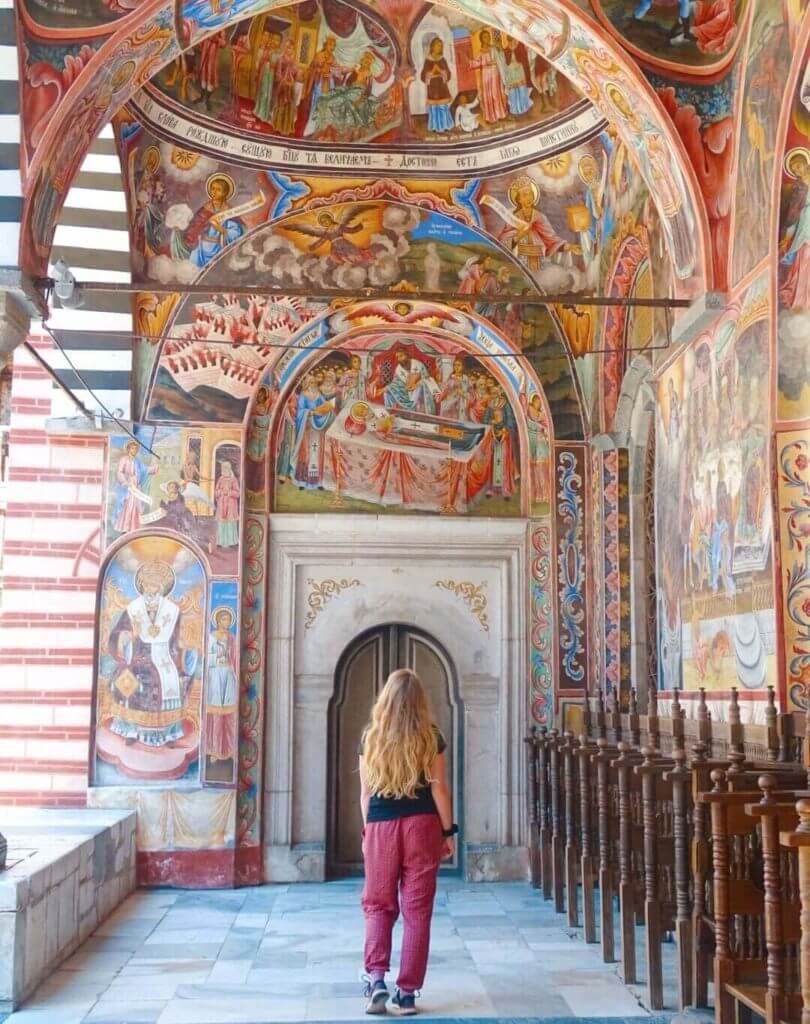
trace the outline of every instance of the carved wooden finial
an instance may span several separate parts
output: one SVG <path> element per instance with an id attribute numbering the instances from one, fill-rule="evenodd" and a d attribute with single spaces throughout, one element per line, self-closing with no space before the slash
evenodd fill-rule
<path id="1" fill-rule="evenodd" d="M 547 726 L 541 725 L 539 729 L 539 733 L 542 740 L 545 738 L 548 732 Z"/>
<path id="2" fill-rule="evenodd" d="M 728 771 L 729 776 L 742 773 L 746 759 L 744 751 L 740 749 L 734 749 L 728 752 L 728 760 L 731 762 Z"/>
<path id="3" fill-rule="evenodd" d="M 587 748 L 589 744 L 589 740 L 587 734 L 580 734 L 578 738 L 579 746 L 583 749 Z"/>
<path id="4" fill-rule="evenodd" d="M 596 741 L 598 749 L 603 753 L 608 746 L 608 742 L 606 737 L 600 736 Z"/>
<path id="5" fill-rule="evenodd" d="M 692 744 L 692 760 L 695 762 L 702 762 L 707 760 L 708 747 L 706 743 L 699 739 Z"/>
<path id="6" fill-rule="evenodd" d="M 657 752 L 653 747 L 648 746 L 644 746 L 641 751 L 644 766 L 651 767 Z"/>
<path id="7" fill-rule="evenodd" d="M 710 714 L 706 700 L 706 690 L 702 686 L 699 690 L 697 713 L 697 719 L 700 721 L 710 721 Z"/>
<path id="8" fill-rule="evenodd" d="M 741 724 L 739 700 L 738 697 L 738 691 L 736 687 L 732 687 L 730 691 L 729 716 L 729 723 L 732 725 L 737 725 Z"/>
<path id="9" fill-rule="evenodd" d="M 765 721 L 767 726 L 772 727 L 776 725 L 777 713 L 775 695 L 775 688 L 769 685 L 767 688 L 767 703 L 765 711 Z"/>
<path id="10" fill-rule="evenodd" d="M 680 703 L 679 694 L 679 689 L 674 689 L 672 694 L 671 715 L 672 719 L 679 719 L 685 717 L 685 712 Z"/>
<path id="11" fill-rule="evenodd" d="M 810 799 L 804 799 L 797 801 L 796 808 L 799 815 L 800 821 L 797 831 L 804 833 L 810 833 Z"/>
<path id="12" fill-rule="evenodd" d="M 632 749 L 630 744 L 624 741 L 620 741 L 617 745 L 617 748 L 622 758 L 624 758 Z"/>
<path id="13" fill-rule="evenodd" d="M 674 773 L 680 775 L 685 774 L 687 757 L 685 749 L 680 747 L 675 749 L 674 749 L 671 756 L 675 763 Z"/>
<path id="14" fill-rule="evenodd" d="M 777 780 L 773 774 L 764 774 L 758 778 L 757 785 L 763 791 L 763 796 L 760 802 L 762 804 L 769 804 L 773 803 L 773 793 L 777 786 Z"/>
<path id="15" fill-rule="evenodd" d="M 600 712 L 604 714 L 606 710 L 604 689 L 600 686 L 598 689 L 598 703 Z"/>
<path id="16" fill-rule="evenodd" d="M 710 780 L 714 783 L 713 792 L 724 792 L 727 787 L 723 786 L 726 781 L 726 773 L 721 769 L 714 769 L 710 774 Z"/>

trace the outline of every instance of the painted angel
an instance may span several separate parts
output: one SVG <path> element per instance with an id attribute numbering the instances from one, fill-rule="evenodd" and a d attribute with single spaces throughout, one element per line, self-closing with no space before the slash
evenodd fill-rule
<path id="1" fill-rule="evenodd" d="M 309 236 L 315 239 L 308 245 L 308 252 L 315 253 L 322 245 L 327 245 L 332 259 L 337 263 L 355 264 L 372 262 L 374 255 L 369 249 L 362 249 L 347 236 L 365 230 L 365 225 L 356 219 L 373 208 L 370 204 L 347 208 L 337 220 L 329 211 L 322 211 L 317 218 L 318 228 L 307 225 L 288 226 L 286 230 Z"/>

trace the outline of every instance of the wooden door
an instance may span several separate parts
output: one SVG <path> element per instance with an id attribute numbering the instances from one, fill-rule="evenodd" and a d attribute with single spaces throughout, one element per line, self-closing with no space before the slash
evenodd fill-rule
<path id="1" fill-rule="evenodd" d="M 328 799 L 329 816 L 327 862 L 330 878 L 362 874 L 360 790 L 358 774 L 358 746 L 376 697 L 391 672 L 398 668 L 411 668 L 419 675 L 428 693 L 436 720 L 448 743 L 448 762 L 456 819 L 460 823 L 460 716 L 452 665 L 439 643 L 420 630 L 396 624 L 376 628 L 359 636 L 344 654 L 338 667 L 335 694 L 330 705 L 330 773 Z M 453 863 L 444 866 L 443 870 L 458 871 L 458 852 Z"/>

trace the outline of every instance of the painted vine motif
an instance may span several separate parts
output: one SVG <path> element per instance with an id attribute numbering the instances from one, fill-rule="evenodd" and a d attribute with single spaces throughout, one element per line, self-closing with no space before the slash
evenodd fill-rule
<path id="1" fill-rule="evenodd" d="M 530 592 L 531 624 L 531 647 L 530 651 L 532 716 L 537 725 L 550 725 L 553 718 L 553 649 L 552 597 L 551 592 L 552 572 L 551 529 L 548 522 L 533 522 L 530 529 L 531 559 Z"/>
<path id="2" fill-rule="evenodd" d="M 584 688 L 586 674 L 587 656 L 584 625 L 585 617 L 585 575 L 583 473 L 583 449 L 557 450 L 557 578 L 558 582 L 557 599 L 560 658 L 558 684 L 561 689 Z"/>

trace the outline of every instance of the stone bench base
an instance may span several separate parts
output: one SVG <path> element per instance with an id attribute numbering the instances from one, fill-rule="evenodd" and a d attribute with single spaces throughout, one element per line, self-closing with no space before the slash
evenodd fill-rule
<path id="1" fill-rule="evenodd" d="M 69 956 L 124 899 L 136 887 L 135 846 L 136 813 L 130 811 L 85 809 L 44 809 L 4 807 L 0 809 L 0 822 L 8 843 L 7 869 L 0 872 L 0 1012 L 16 1009 L 63 959 Z"/>

